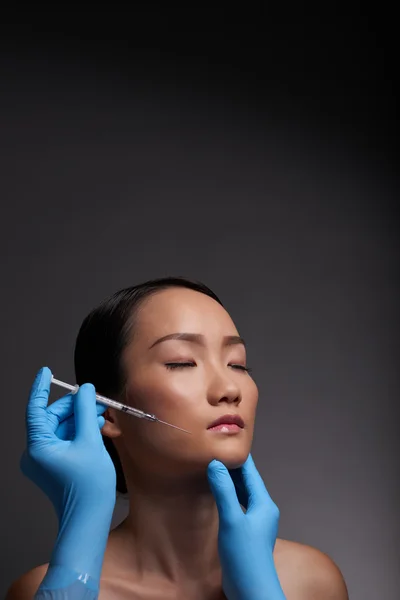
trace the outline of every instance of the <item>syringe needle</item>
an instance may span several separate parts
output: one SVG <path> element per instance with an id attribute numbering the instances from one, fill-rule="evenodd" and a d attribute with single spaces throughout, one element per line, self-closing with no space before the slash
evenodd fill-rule
<path id="1" fill-rule="evenodd" d="M 180 430 L 189 434 L 191 434 L 192 433 L 182 428 L 171 424 L 161 420 L 157 418 L 156 421 L 160 423 L 165 424 L 169 426 Z"/>

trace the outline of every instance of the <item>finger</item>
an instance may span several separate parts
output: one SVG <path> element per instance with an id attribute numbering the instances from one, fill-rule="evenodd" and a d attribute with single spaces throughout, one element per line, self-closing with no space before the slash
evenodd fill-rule
<path id="1" fill-rule="evenodd" d="M 101 438 L 97 422 L 97 413 L 95 391 L 94 386 L 90 383 L 84 383 L 78 390 L 74 397 L 75 429 L 76 427 L 76 439 L 88 439 L 95 440 Z"/>
<path id="2" fill-rule="evenodd" d="M 75 427 L 75 417 L 76 416 L 72 415 L 65 420 L 61 422 L 56 431 L 55 434 L 58 438 L 64 441 L 70 441 L 74 439 L 76 434 Z M 103 416 L 98 416 L 97 419 L 99 430 L 101 430 L 105 424 L 105 420 Z"/>
<path id="3" fill-rule="evenodd" d="M 234 484 L 227 468 L 220 461 L 214 460 L 208 465 L 207 472 L 208 480 L 217 505 L 220 519 L 227 522 L 231 522 L 243 514 L 242 510 L 238 501 Z"/>
<path id="4" fill-rule="evenodd" d="M 46 416 L 46 409 L 49 397 L 52 373 L 48 367 L 43 367 L 37 374 L 31 389 L 26 410 L 26 416 L 28 443 L 29 443 L 32 434 L 39 435 L 45 435 L 51 433 Z"/>
<path id="5" fill-rule="evenodd" d="M 47 407 L 52 373 L 48 367 L 42 367 L 38 372 L 32 385 L 28 401 L 27 410 L 35 412 L 36 411 Z"/>
<path id="6" fill-rule="evenodd" d="M 73 411 L 74 413 L 74 394 L 67 394 L 47 407 L 46 411 L 49 417 L 51 429 L 55 432 L 63 421 L 72 418 L 74 421 Z M 107 407 L 96 402 L 96 409 L 97 415 L 101 415 L 106 411 Z"/>
<path id="7" fill-rule="evenodd" d="M 73 414 L 74 407 L 74 403 L 73 394 L 67 394 L 56 401 L 46 408 L 46 411 L 51 429 L 55 432 L 56 430 L 62 422 L 70 418 Z"/>
<path id="8" fill-rule="evenodd" d="M 259 507 L 265 507 L 266 503 L 273 502 L 267 490 L 263 480 L 255 465 L 254 461 L 250 453 L 248 457 L 241 469 L 243 484 L 248 496 L 248 511 L 256 509 Z"/>

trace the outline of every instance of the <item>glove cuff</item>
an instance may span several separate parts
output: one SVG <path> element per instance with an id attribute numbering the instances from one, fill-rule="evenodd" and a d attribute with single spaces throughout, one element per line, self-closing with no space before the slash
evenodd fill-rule
<path id="1" fill-rule="evenodd" d="M 98 582 L 87 574 L 77 572 L 59 565 L 50 565 L 46 574 L 33 600 L 97 600 L 99 592 Z"/>

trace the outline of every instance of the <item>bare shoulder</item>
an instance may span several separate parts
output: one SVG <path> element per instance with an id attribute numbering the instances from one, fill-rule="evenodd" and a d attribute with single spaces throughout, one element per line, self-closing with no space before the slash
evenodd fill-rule
<path id="1" fill-rule="evenodd" d="M 47 571 L 48 564 L 43 564 L 32 569 L 25 573 L 11 584 L 6 596 L 6 600 L 33 600 L 34 596 L 42 581 Z"/>
<path id="2" fill-rule="evenodd" d="M 278 575 L 284 592 L 288 600 L 348 600 L 348 591 L 342 573 L 334 561 L 325 553 L 311 546 L 287 540 L 277 539 L 274 552 L 274 559 Z"/>

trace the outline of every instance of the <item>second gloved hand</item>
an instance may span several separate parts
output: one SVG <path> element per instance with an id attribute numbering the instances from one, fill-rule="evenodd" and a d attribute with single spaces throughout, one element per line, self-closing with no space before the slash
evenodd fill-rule
<path id="1" fill-rule="evenodd" d="M 247 460 L 241 468 L 230 471 L 219 461 L 213 460 L 208 467 L 208 477 L 211 489 L 215 498 L 219 514 L 218 547 L 222 570 L 223 589 L 228 600 L 286 600 L 279 581 L 273 559 L 273 552 L 278 531 L 279 509 L 272 500 L 250 454 Z M 241 505 L 245 508 L 246 514 L 242 510 Z"/>

